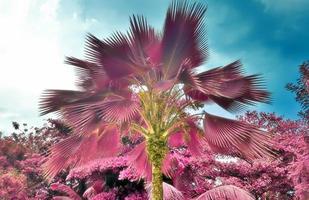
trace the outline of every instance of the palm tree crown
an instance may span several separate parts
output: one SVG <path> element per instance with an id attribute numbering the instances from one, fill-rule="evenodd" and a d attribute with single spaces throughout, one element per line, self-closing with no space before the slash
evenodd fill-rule
<path id="1" fill-rule="evenodd" d="M 74 66 L 76 70 L 78 79 L 77 84 L 79 91 L 63 90 L 48 90 L 43 93 L 40 103 L 41 115 L 55 112 L 73 128 L 74 132 L 71 136 L 52 147 L 49 160 L 45 163 L 46 175 L 50 177 L 54 176 L 62 169 L 71 165 L 81 165 L 94 158 L 116 155 L 121 134 L 138 134 L 144 137 L 144 141 L 138 145 L 128 155 L 132 163 L 147 180 L 152 181 L 154 193 L 162 193 L 162 189 L 156 186 L 162 184 L 162 175 L 161 170 L 167 175 L 171 176 L 169 166 L 169 149 L 175 147 L 176 143 L 185 145 L 195 155 L 200 155 L 202 145 L 207 144 L 216 152 L 241 156 L 249 160 L 271 156 L 268 137 L 265 132 L 245 123 L 212 115 L 205 112 L 200 115 L 192 114 L 194 110 L 202 109 L 205 102 L 213 102 L 231 112 L 237 112 L 257 102 L 269 102 L 269 93 L 263 89 L 261 80 L 258 75 L 245 76 L 240 61 L 236 61 L 227 65 L 200 72 L 196 69 L 208 59 L 207 45 L 205 37 L 204 18 L 206 7 L 202 4 L 196 3 L 190 4 L 185 1 L 174 1 L 168 8 L 162 32 L 157 32 L 149 25 L 144 17 L 133 15 L 130 19 L 130 30 L 125 34 L 117 32 L 107 39 L 101 40 L 90 34 L 86 37 L 86 59 L 82 60 L 72 57 L 66 58 L 66 63 Z M 203 121 L 203 127 L 198 123 Z"/>

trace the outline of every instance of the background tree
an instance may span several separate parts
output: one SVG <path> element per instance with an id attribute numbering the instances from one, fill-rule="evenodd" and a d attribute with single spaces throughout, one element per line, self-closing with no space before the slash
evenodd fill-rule
<path id="1" fill-rule="evenodd" d="M 68 136 L 68 131 L 67 127 L 57 120 L 49 120 L 42 128 L 30 127 L 26 124 L 20 124 L 14 121 L 12 124 L 15 130 L 11 135 L 0 137 L 0 197 L 6 199 L 47 199 L 53 195 L 49 193 L 48 184 L 44 178 L 41 166 L 45 159 L 47 152 L 51 145 Z M 56 181 L 61 179 L 57 178 Z"/>
<path id="2" fill-rule="evenodd" d="M 300 77 L 298 78 L 296 83 L 288 83 L 286 86 L 287 89 L 296 95 L 296 100 L 301 106 L 301 111 L 299 111 L 299 115 L 309 123 L 309 61 L 307 61 L 302 64 L 299 66 Z"/>

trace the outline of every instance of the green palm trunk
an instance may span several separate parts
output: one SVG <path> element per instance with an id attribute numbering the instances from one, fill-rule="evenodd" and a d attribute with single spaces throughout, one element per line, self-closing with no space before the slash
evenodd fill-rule
<path id="1" fill-rule="evenodd" d="M 155 165 L 153 163 L 152 168 L 152 190 L 151 199 L 154 200 L 163 200 L 163 179 L 161 170 L 161 166 Z"/>
<path id="2" fill-rule="evenodd" d="M 151 134 L 152 136 L 148 138 L 147 143 L 147 149 L 148 153 L 152 166 L 152 188 L 151 199 L 154 200 L 163 200 L 163 180 L 162 169 L 161 171 L 163 161 L 165 156 L 168 149 L 167 148 L 166 143 L 164 138 L 162 138 L 162 134 L 161 133 L 159 134 Z"/>

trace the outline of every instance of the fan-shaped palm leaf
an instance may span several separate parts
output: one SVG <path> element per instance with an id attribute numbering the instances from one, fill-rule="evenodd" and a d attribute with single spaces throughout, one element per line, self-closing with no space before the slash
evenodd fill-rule
<path id="1" fill-rule="evenodd" d="M 181 130 L 171 134 L 169 137 L 168 141 L 168 145 L 171 147 L 179 147 L 183 145 L 186 146 L 193 156 L 199 156 L 202 152 L 202 145 L 203 135 L 200 133 L 204 132 L 195 124 L 194 119 L 195 118 L 188 118 L 185 122 L 186 126 Z"/>
<path id="2" fill-rule="evenodd" d="M 271 153 L 270 146 L 269 137 L 267 133 L 251 125 L 245 123 L 230 119 L 223 118 L 206 113 L 205 116 L 204 123 L 205 139 L 213 150 L 219 153 L 244 155 L 246 158 L 251 159 L 266 157 L 273 157 L 273 154 Z"/>
<path id="3" fill-rule="evenodd" d="M 45 162 L 43 167 L 45 170 L 45 177 L 52 178 L 63 169 L 69 166 L 73 166 L 85 164 L 91 160 L 98 158 L 105 157 L 113 156 L 117 153 L 119 146 L 120 134 L 118 129 L 112 126 L 111 127 L 105 126 L 94 131 L 86 136 L 80 135 L 73 135 L 69 137 L 58 143 L 51 148 L 51 153 L 49 159 Z"/>
<path id="4" fill-rule="evenodd" d="M 163 35 L 161 46 L 162 53 L 163 73 L 165 80 L 170 79 L 176 77 L 185 61 L 191 65 L 190 67 L 197 67 L 206 59 L 207 55 L 207 46 L 204 37 L 205 33 L 203 29 L 203 18 L 206 11 L 206 7 L 200 4 L 189 4 L 185 1 L 173 1 L 167 12 L 164 26 Z"/>
<path id="5" fill-rule="evenodd" d="M 42 96 L 40 103 L 41 115 L 46 114 L 51 112 L 55 112 L 62 115 L 63 119 L 74 128 L 75 133 L 85 134 L 90 131 L 91 131 L 97 126 L 108 121 L 116 121 L 120 123 L 125 122 L 133 118 L 139 109 L 139 103 L 135 97 L 129 91 L 123 90 L 115 90 L 108 90 L 104 92 L 94 93 L 95 94 L 84 92 L 60 90 L 47 90 Z"/>
<path id="6" fill-rule="evenodd" d="M 200 82 L 199 88 L 186 85 L 184 89 L 187 95 L 192 98 L 199 101 L 204 101 L 211 100 L 219 105 L 225 109 L 232 112 L 238 111 L 244 109 L 248 105 L 253 105 L 257 102 L 269 103 L 269 94 L 267 91 L 263 90 L 261 78 L 257 75 L 247 76 L 243 76 L 240 61 L 236 61 L 224 67 L 215 68 L 201 73 L 197 75 Z"/>
<path id="7" fill-rule="evenodd" d="M 133 58 L 136 63 L 141 63 L 139 64 L 143 67 L 157 67 L 159 59 L 160 59 L 160 53 L 159 44 L 160 46 L 159 36 L 155 33 L 154 28 L 150 27 L 147 22 L 145 18 L 141 16 L 135 16 L 133 15 L 130 19 L 130 28 L 129 37 L 131 49 L 133 56 Z"/>
<path id="8" fill-rule="evenodd" d="M 77 193 L 68 186 L 65 185 L 60 183 L 54 183 L 52 184 L 51 184 L 50 188 L 55 191 L 58 191 L 64 193 L 68 195 L 67 197 L 63 196 L 59 196 L 53 199 L 64 200 L 81 200 L 81 199 Z"/>
<path id="9" fill-rule="evenodd" d="M 110 38 L 103 41 L 88 33 L 87 40 L 87 46 L 86 51 L 87 57 L 89 61 L 103 67 L 108 77 L 113 80 L 123 78 L 128 78 L 128 76 L 132 75 L 145 70 L 139 63 L 134 62 L 129 40 L 124 34 L 117 32 Z"/>
<path id="10" fill-rule="evenodd" d="M 131 165 L 132 166 L 136 169 L 139 174 L 140 178 L 141 177 L 147 178 L 145 179 L 149 181 L 151 180 L 152 171 L 151 164 L 148 157 L 146 150 L 146 144 L 147 143 L 143 142 L 139 144 L 136 147 L 128 153 L 128 160 Z"/>
<path id="11" fill-rule="evenodd" d="M 140 108 L 140 105 L 137 98 L 134 98 L 134 95 L 129 98 L 125 98 L 117 96 L 111 96 L 104 100 L 104 101 L 101 106 L 103 119 L 107 121 L 122 123 L 131 120 L 137 113 Z"/>
<path id="12" fill-rule="evenodd" d="M 76 67 L 75 69 L 78 77 L 77 84 L 82 90 L 94 91 L 98 91 L 103 89 L 108 86 L 108 85 L 111 81 L 106 75 L 103 68 L 97 64 L 82 60 L 72 57 L 67 57 L 65 61 L 66 64 L 69 64 Z"/>
<path id="13" fill-rule="evenodd" d="M 75 102 L 77 102 L 86 97 L 88 95 L 85 93 L 80 91 L 60 90 L 46 90 L 42 95 L 39 103 L 40 115 L 44 115 L 53 112 L 58 112 L 64 106 L 69 105 Z"/>
<path id="14" fill-rule="evenodd" d="M 229 185 L 223 185 L 225 186 L 220 186 L 213 189 L 209 190 L 198 197 L 196 200 L 254 200 L 255 198 L 248 192 L 235 186 Z"/>
<path id="15" fill-rule="evenodd" d="M 128 153 L 128 160 L 131 166 L 137 170 L 138 175 L 140 178 L 144 178 L 148 181 L 150 182 L 152 178 L 152 169 L 150 160 L 149 160 L 145 142 L 141 142 L 143 143 L 138 144 L 135 148 Z M 173 159 L 170 153 L 167 153 L 163 161 L 162 166 L 162 171 L 166 176 L 171 177 L 172 177 L 171 170 Z"/>
<path id="16" fill-rule="evenodd" d="M 241 64 L 239 60 L 236 61 L 227 65 L 223 67 L 219 67 L 197 74 L 196 76 L 201 83 L 203 89 L 199 89 L 188 85 L 185 85 L 185 91 L 187 95 L 196 100 L 201 101 L 209 100 L 209 96 L 217 94 L 220 89 L 221 89 L 220 85 L 224 82 L 232 80 L 238 78 L 242 76 L 242 73 Z"/>

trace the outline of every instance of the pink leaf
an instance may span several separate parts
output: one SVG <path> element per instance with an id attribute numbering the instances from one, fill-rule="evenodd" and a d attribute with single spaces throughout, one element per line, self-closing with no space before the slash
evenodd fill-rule
<path id="1" fill-rule="evenodd" d="M 176 147 L 176 148 L 181 146 L 185 144 L 185 141 L 183 137 L 183 132 L 174 132 L 176 133 L 172 133 L 168 138 L 168 145 L 171 147 Z"/>
<path id="2" fill-rule="evenodd" d="M 129 164 L 134 167 L 137 171 L 138 174 L 139 172 L 140 177 L 144 177 L 149 181 L 151 180 L 152 172 L 151 164 L 150 164 L 146 150 L 146 144 L 147 143 L 143 142 L 139 144 L 133 149 L 133 150 L 128 153 L 128 156 Z"/>
<path id="3" fill-rule="evenodd" d="M 210 190 L 206 192 L 199 196 L 196 200 L 212 200 L 216 199 L 221 200 L 221 199 L 228 200 L 254 200 L 255 198 L 248 192 L 235 186 L 229 185 L 223 185 L 225 186 L 220 186 Z"/>
<path id="4" fill-rule="evenodd" d="M 204 124 L 205 138 L 208 143 L 212 149 L 220 153 L 235 154 L 240 154 L 245 156 L 249 159 L 252 159 L 264 157 L 273 157 L 270 147 L 269 137 L 266 132 L 260 130 L 254 126 L 241 122 L 212 115 L 206 113 L 205 115 Z"/>
<path id="5" fill-rule="evenodd" d="M 206 59 L 207 55 L 207 47 L 206 42 L 203 37 L 203 23 L 204 15 L 206 11 L 206 7 L 201 4 L 193 4 L 191 5 L 186 2 L 181 2 L 173 1 L 167 12 L 165 20 L 162 42 L 162 60 L 163 64 L 162 68 L 164 76 L 164 80 L 173 78 L 177 75 L 180 70 L 180 68 L 185 61 L 190 60 L 191 67 L 197 67 Z"/>
<path id="6" fill-rule="evenodd" d="M 50 187 L 52 190 L 62 192 L 66 194 L 70 197 L 71 200 L 81 200 L 81 199 L 77 193 L 68 186 L 65 185 L 60 183 L 52 183 Z"/>
<path id="7" fill-rule="evenodd" d="M 121 33 L 118 32 L 113 34 L 113 36 L 106 40 L 102 41 L 90 34 L 87 37 L 87 47 L 86 52 L 89 60 L 94 63 L 103 67 L 108 77 L 112 79 L 117 79 L 124 78 L 130 75 L 135 74 L 141 71 L 141 70 L 145 70 L 131 59 L 133 55 L 131 51 L 129 39 Z"/>
<path id="8" fill-rule="evenodd" d="M 50 179 L 57 175 L 61 170 L 69 166 L 78 166 L 97 158 L 113 156 L 117 153 L 119 147 L 120 133 L 118 129 L 114 126 L 105 126 L 100 129 L 98 129 L 91 133 L 85 136 L 81 135 L 79 136 L 73 135 L 54 145 L 51 149 L 51 153 L 49 159 L 44 163 L 43 167 L 45 171 L 45 175 Z"/>

